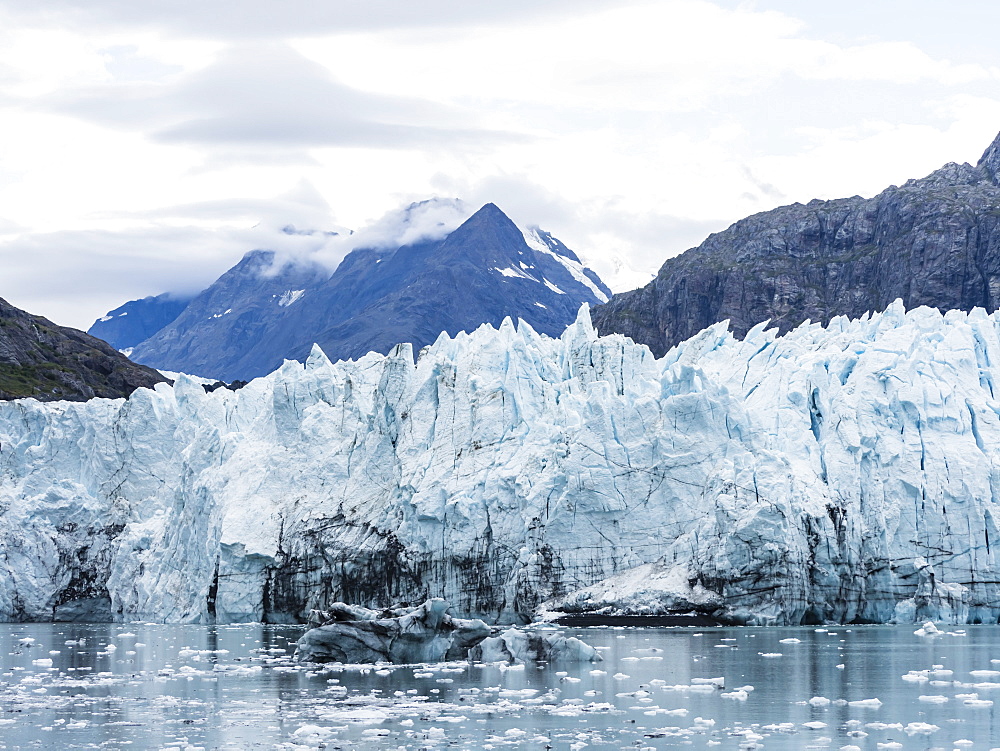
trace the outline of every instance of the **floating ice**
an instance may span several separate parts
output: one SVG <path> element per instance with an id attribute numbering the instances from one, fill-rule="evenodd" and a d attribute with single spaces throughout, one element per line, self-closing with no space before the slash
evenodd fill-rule
<path id="1" fill-rule="evenodd" d="M 919 701 L 929 703 L 936 703 L 941 704 L 946 703 L 950 700 L 948 697 L 941 695 L 920 695 L 918 698 Z"/>
<path id="2" fill-rule="evenodd" d="M 730 692 L 721 692 L 719 695 L 724 698 L 745 701 L 749 698 L 749 693 L 743 689 L 737 689 Z"/>
<path id="3" fill-rule="evenodd" d="M 470 653 L 471 658 L 491 662 L 497 661 L 522 662 L 529 660 L 555 662 L 600 662 L 604 660 L 597 650 L 575 637 L 566 637 L 561 632 L 549 633 L 537 631 L 526 631 L 512 628 L 506 630 L 497 637 L 491 637 L 478 644 Z"/>
<path id="4" fill-rule="evenodd" d="M 448 613 L 449 605 L 442 599 L 433 599 L 416 608 L 411 608 L 391 617 L 356 620 L 335 620 L 307 631 L 298 641 L 297 658 L 302 661 L 354 663 L 382 662 L 401 663 L 434 662 L 447 659 L 465 659 L 470 649 L 488 636 L 489 628 L 483 621 L 452 618 Z M 340 617 L 353 618 L 355 614 L 344 615 L 338 611 Z"/>
<path id="5" fill-rule="evenodd" d="M 903 729 L 909 735 L 930 735 L 940 730 L 940 727 L 936 725 L 923 722 L 911 722 Z"/>
<path id="6" fill-rule="evenodd" d="M 719 688 L 723 688 L 725 685 L 725 677 L 703 678 L 691 678 L 691 685 L 710 685 Z"/>
<path id="7" fill-rule="evenodd" d="M 943 635 L 943 632 L 931 621 L 927 621 L 913 633 L 919 636 L 938 636 Z"/>
<path id="8" fill-rule="evenodd" d="M 853 707 L 878 708 L 882 706 L 882 702 L 876 698 L 849 701 L 848 705 Z"/>

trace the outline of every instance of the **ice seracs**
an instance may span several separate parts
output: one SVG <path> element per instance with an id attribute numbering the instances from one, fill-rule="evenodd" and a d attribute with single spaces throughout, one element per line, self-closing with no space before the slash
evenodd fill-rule
<path id="1" fill-rule="evenodd" d="M 719 323 L 658 358 L 621 336 L 596 337 L 586 309 L 558 340 L 511 322 L 439 339 L 414 358 L 410 346 L 334 364 L 318 349 L 237 391 L 206 391 L 186 376 L 124 399 L 43 405 L 29 400 L 0 404 L 0 614 L 7 619 L 48 619 L 62 614 L 102 612 L 115 619 L 168 621 L 299 620 L 337 598 L 365 606 L 445 596 L 459 616 L 530 617 L 543 601 L 548 609 L 646 614 L 696 612 L 730 623 L 788 624 L 832 622 L 997 622 L 1000 612 L 996 553 L 1000 459 L 1000 314 L 905 310 L 895 304 L 882 314 L 802 326 L 780 337 L 761 324 L 739 342 Z"/>

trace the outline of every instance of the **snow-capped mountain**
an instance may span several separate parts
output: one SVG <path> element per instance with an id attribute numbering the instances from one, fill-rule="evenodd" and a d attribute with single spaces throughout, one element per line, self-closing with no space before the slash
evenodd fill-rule
<path id="1" fill-rule="evenodd" d="M 337 599 L 371 606 L 443 595 L 461 612 L 488 616 L 530 614 L 542 601 L 571 610 L 610 606 L 628 612 L 703 612 L 730 623 L 909 622 L 925 618 L 996 623 L 1000 617 L 1000 562 L 992 549 L 1000 537 L 1000 314 L 904 310 L 899 302 L 880 315 L 801 326 L 782 336 L 757 325 L 740 342 L 718 323 L 659 358 L 620 335 L 597 337 L 586 311 L 556 340 L 510 323 L 439 339 L 414 361 L 411 346 L 333 364 L 320 350 L 236 391 L 207 392 L 191 378 L 136 391 L 130 399 L 48 405 L 30 401 L 0 404 L 0 613 L 8 619 L 101 618 L 179 621 L 296 619 Z"/>
<path id="2" fill-rule="evenodd" d="M 487 204 L 457 228 L 441 237 L 405 231 L 395 237 L 398 244 L 359 245 L 346 255 L 333 272 L 314 258 L 291 260 L 270 251 L 254 251 L 191 301 L 176 318 L 135 346 L 130 355 L 138 362 L 166 370 L 185 372 L 226 380 L 247 379 L 269 373 L 286 359 L 304 360 L 315 342 L 333 359 L 358 358 L 371 351 L 386 353 L 399 342 L 409 342 L 417 349 L 433 342 L 443 330 L 453 335 L 489 323 L 497 327 L 506 316 L 525 320 L 538 331 L 556 336 L 572 321 L 581 303 L 599 304 L 612 294 L 594 272 L 584 267 L 576 255 L 558 240 L 540 229 L 521 230 L 493 204 Z M 407 228 L 407 213 L 426 209 L 426 204 L 413 204 L 395 224 Z M 99 334 L 103 323 L 99 322 L 90 330 Z M 111 312 L 111 322 L 122 317 Z"/>

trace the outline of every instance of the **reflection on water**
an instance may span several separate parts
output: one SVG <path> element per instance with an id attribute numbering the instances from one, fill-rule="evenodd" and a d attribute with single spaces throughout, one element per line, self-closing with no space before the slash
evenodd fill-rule
<path id="1" fill-rule="evenodd" d="M 421 666 L 298 666 L 290 659 L 301 628 L 282 626 L 172 626 L 133 624 L 0 624 L 0 748 L 108 748 L 545 749 L 655 749 L 671 747 L 796 749 L 811 748 L 989 748 L 1000 745 L 1000 729 L 993 700 L 1000 699 L 1000 627 L 978 626 L 930 637 L 916 636 L 913 627 L 884 627 L 756 629 L 568 629 L 602 651 L 604 663 L 510 668 L 453 663 Z"/>

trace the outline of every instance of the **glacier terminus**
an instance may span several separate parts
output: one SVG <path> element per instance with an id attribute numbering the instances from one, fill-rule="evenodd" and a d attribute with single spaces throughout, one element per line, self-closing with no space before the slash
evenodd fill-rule
<path id="1" fill-rule="evenodd" d="M 415 355 L 410 346 L 334 364 L 316 347 L 304 364 L 292 361 L 241 389 L 208 392 L 190 377 L 136 392 L 129 398 L 43 404 L 29 399 L 0 403 L 0 618 L 7 620 L 144 620 L 184 623 L 248 621 L 299 622 L 336 600 L 371 606 L 444 597 L 460 616 L 527 621 L 541 612 L 648 614 L 697 613 L 731 624 L 911 622 L 996 623 L 1000 617 L 1000 568 L 997 561 L 1000 463 L 1000 316 L 895 305 L 880 314 L 800 326 L 781 336 L 761 323 L 739 341 L 720 322 L 659 357 L 621 335 L 596 336 L 587 306 L 559 339 L 511 322 L 439 339 Z"/>

